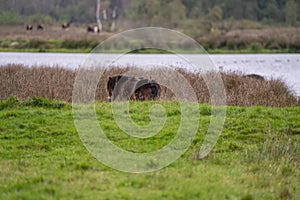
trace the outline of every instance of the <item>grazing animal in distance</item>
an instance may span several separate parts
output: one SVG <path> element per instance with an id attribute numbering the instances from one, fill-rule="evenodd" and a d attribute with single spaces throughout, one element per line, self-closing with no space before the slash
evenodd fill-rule
<path id="1" fill-rule="evenodd" d="M 65 22 L 61 25 L 62 29 L 63 29 L 67 30 L 70 26 L 70 22 Z"/>
<path id="2" fill-rule="evenodd" d="M 43 24 L 37 24 L 37 30 L 39 30 L 43 31 L 45 29 Z"/>
<path id="3" fill-rule="evenodd" d="M 145 78 L 140 78 L 138 79 L 134 77 L 118 75 L 118 76 L 109 77 L 106 88 L 108 96 L 108 101 L 117 100 L 122 100 L 123 98 L 127 99 L 144 101 L 145 100 L 153 100 L 158 99 L 160 95 L 161 89 L 158 83 L 153 80 L 143 79 Z"/>
<path id="4" fill-rule="evenodd" d="M 100 31 L 99 27 L 98 26 L 94 26 L 94 33 L 99 33 Z"/>
<path id="5" fill-rule="evenodd" d="M 246 77 L 255 79 L 260 80 L 264 80 L 264 77 L 260 75 L 256 74 L 248 74 L 244 76 L 246 76 Z"/>
<path id="6" fill-rule="evenodd" d="M 94 32 L 94 31 L 93 27 L 89 26 L 87 28 L 87 32 Z"/>
<path id="7" fill-rule="evenodd" d="M 26 30 L 28 31 L 32 31 L 33 29 L 33 25 L 32 24 L 28 24 L 27 26 L 26 24 Z"/>
<path id="8" fill-rule="evenodd" d="M 99 26 L 88 26 L 87 28 L 87 32 L 99 33 L 100 31 L 98 27 Z"/>

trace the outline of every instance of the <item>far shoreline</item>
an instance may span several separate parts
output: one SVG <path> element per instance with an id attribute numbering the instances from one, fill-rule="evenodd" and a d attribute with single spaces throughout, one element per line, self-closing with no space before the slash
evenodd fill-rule
<path id="1" fill-rule="evenodd" d="M 17 53 L 70 53 L 90 53 L 94 50 L 92 49 L 74 49 L 58 48 L 48 49 L 28 48 L 24 49 L 20 48 L 0 48 L 0 52 L 3 53 L 5 52 L 10 53 L 8 52 Z M 233 50 L 223 49 L 210 49 L 206 50 L 205 48 L 205 51 L 209 54 L 299 54 L 300 52 L 300 51 L 295 51 L 287 49 L 276 50 L 264 49 L 258 51 L 254 51 L 250 49 Z M 132 51 L 125 49 L 123 50 L 118 50 L 108 51 L 105 53 L 122 53 L 126 52 L 132 54 L 173 54 L 172 52 L 168 52 L 157 50 L 152 49 L 148 50 L 148 49 L 144 50 L 144 49 Z M 176 53 L 181 52 L 179 53 L 186 54 L 196 54 L 200 52 L 186 52 L 176 51 Z"/>

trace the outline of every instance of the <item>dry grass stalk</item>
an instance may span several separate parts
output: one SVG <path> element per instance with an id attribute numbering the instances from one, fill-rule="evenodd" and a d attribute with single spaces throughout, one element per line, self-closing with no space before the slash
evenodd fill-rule
<path id="1" fill-rule="evenodd" d="M 73 85 L 78 71 L 56 67 L 50 67 L 42 66 L 29 68 L 21 65 L 10 65 L 0 67 L 0 100 L 6 99 L 12 95 L 23 100 L 35 96 L 71 102 L 72 100 Z M 297 97 L 286 85 L 283 81 L 274 79 L 270 80 L 263 80 L 247 77 L 242 74 L 234 73 L 221 73 L 226 92 L 227 105 L 238 106 L 250 106 L 254 105 L 275 106 L 294 106 L 299 105 Z M 177 69 L 190 83 L 194 90 L 200 103 L 210 103 L 210 95 L 203 77 L 199 74 L 192 73 L 181 69 Z M 133 68 L 128 67 L 126 68 L 112 68 L 104 72 L 98 83 L 95 98 L 100 101 L 107 101 L 106 84 L 108 77 L 123 74 Z M 160 100 L 172 100 L 176 98 L 171 90 L 163 86 L 162 88 Z M 147 75 L 159 75 L 160 69 L 154 69 L 146 73 L 142 69 L 137 69 L 133 71 L 139 76 L 143 73 Z M 90 94 L 91 88 L 82 88 L 83 94 Z M 91 79 L 81 79 L 89 86 Z M 96 74 L 92 69 L 91 71 L 85 71 L 85 73 Z M 216 74 L 212 73 L 208 76 L 213 76 Z"/>

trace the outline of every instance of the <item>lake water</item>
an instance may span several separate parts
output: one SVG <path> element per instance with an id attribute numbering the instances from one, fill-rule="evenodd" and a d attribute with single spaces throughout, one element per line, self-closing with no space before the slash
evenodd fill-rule
<path id="1" fill-rule="evenodd" d="M 247 74 L 255 73 L 263 76 L 266 78 L 280 78 L 283 80 L 300 96 L 300 54 L 216 54 L 208 56 L 215 65 L 215 67 L 223 71 L 238 71 Z M 45 66 L 60 66 L 73 69 L 82 67 L 89 57 L 89 54 L 69 53 L 0 53 L 0 66 L 8 64 L 22 64 L 29 67 L 42 65 Z M 113 64 L 117 66 L 139 65 L 146 62 L 183 67 L 187 67 L 187 63 L 180 57 L 172 55 L 142 54 L 128 54 L 120 59 L 114 61 Z M 111 63 L 113 55 L 108 54 L 101 58 L 107 59 L 103 62 Z M 190 55 L 188 56 L 192 57 L 195 55 Z M 187 55 L 181 55 L 184 57 Z"/>

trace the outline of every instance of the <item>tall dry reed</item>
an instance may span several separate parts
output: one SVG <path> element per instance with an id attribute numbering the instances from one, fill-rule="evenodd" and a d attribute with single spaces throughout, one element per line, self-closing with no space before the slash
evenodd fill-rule
<path id="1" fill-rule="evenodd" d="M 35 96 L 71 102 L 72 100 L 73 85 L 78 71 L 59 67 L 50 67 L 42 66 L 29 68 L 22 65 L 11 65 L 0 67 L 0 100 L 6 99 L 13 96 L 23 100 Z M 225 88 L 227 105 L 238 106 L 250 106 L 254 105 L 275 106 L 294 106 L 299 105 L 298 98 L 286 85 L 283 81 L 276 79 L 266 80 L 253 78 L 237 73 L 221 73 Z M 210 95 L 206 84 L 203 78 L 200 74 L 192 73 L 182 69 L 177 69 L 189 82 L 195 92 L 200 103 L 210 103 Z M 133 68 L 112 68 L 104 73 L 98 83 L 95 99 L 99 101 L 107 101 L 106 84 L 109 76 L 120 75 Z M 171 100 L 176 98 L 170 89 L 162 87 L 160 100 Z M 81 88 L 84 93 L 89 94 L 91 88 Z M 85 73 L 92 74 L 96 74 L 95 70 L 85 70 Z M 82 80 L 88 85 L 92 83 L 90 79 L 87 78 Z M 159 68 L 146 73 L 160 73 Z M 143 73 L 143 69 L 136 69 L 140 74 Z M 215 76 L 216 74 L 212 73 L 208 76 Z M 167 79 L 173 77 L 163 77 Z"/>
<path id="2" fill-rule="evenodd" d="M 202 45 L 211 48 L 241 49 L 253 48 L 253 51 L 258 50 L 255 48 L 274 49 L 272 50 L 285 49 L 289 49 L 299 51 L 300 47 L 300 28 L 268 28 L 266 29 L 247 29 L 243 30 L 239 29 L 230 31 L 226 33 L 212 34 L 197 38 L 197 41 Z"/>

